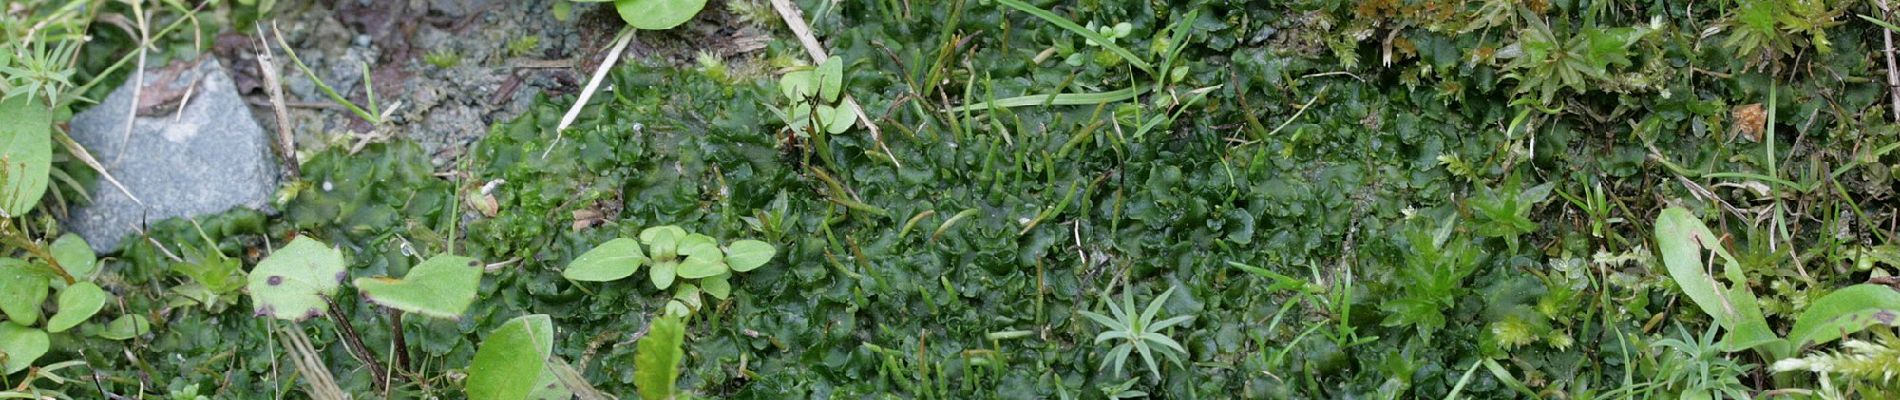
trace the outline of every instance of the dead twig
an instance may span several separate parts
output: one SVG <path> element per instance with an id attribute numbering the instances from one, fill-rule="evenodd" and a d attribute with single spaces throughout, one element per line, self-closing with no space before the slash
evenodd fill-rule
<path id="1" fill-rule="evenodd" d="M 615 65 L 621 54 L 632 38 L 636 29 L 631 26 L 627 26 L 618 34 L 605 59 L 598 67 L 577 99 L 575 104 L 565 113 L 556 128 L 556 138 L 542 154 L 541 158 L 545 159 L 561 142 L 563 138 L 561 134 L 575 119 L 591 98 L 609 70 Z"/>
<path id="2" fill-rule="evenodd" d="M 265 86 L 276 120 L 278 148 L 280 160 L 293 179 L 301 175 L 292 134 L 288 126 L 290 122 L 278 71 L 274 63 L 274 55 L 271 51 L 269 41 L 265 39 L 261 26 L 254 26 L 258 35 L 262 52 L 257 55 L 258 67 L 265 82 Z"/>
<path id="3" fill-rule="evenodd" d="M 1900 69 L 1896 69 L 1896 58 L 1892 31 L 1882 27 L 1884 43 L 1884 53 L 1887 66 L 1887 74 L 1891 105 L 1893 114 L 1891 117 L 1900 120 Z M 1891 19 L 1893 14 L 1887 0 L 1878 0 L 1877 4 L 1886 18 Z"/>

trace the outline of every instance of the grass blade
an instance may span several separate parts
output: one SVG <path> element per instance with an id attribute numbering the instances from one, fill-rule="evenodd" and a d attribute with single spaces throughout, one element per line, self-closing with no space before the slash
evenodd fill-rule
<path id="1" fill-rule="evenodd" d="M 1155 71 L 1149 63 L 1137 57 L 1131 52 L 1113 43 L 1105 37 L 1057 14 L 1023 2 L 1019 0 L 996 0 L 1001 4 L 1036 16 L 1058 26 L 1081 35 L 1108 50 L 1117 53 L 1135 67 L 1152 75 Z"/>

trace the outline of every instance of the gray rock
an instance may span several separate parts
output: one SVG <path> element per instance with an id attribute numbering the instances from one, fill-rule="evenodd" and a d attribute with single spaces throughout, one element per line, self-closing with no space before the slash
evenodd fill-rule
<path id="1" fill-rule="evenodd" d="M 233 81 L 214 57 L 180 73 L 176 79 L 151 81 L 161 73 L 148 69 L 146 91 L 183 90 L 186 85 L 197 84 L 180 108 L 175 105 L 152 116 L 138 116 L 128 141 L 123 141 L 128 108 L 134 107 L 131 79 L 111 93 L 101 104 L 73 117 L 70 135 L 90 152 L 144 204 L 138 203 L 102 179 L 89 191 L 94 201 L 76 208 L 65 223 L 101 253 L 116 251 L 122 239 L 147 223 L 174 217 L 190 217 L 223 212 L 236 207 L 265 209 L 277 185 L 279 167 L 271 150 L 271 139 L 252 117 L 248 106 L 236 91 Z"/>

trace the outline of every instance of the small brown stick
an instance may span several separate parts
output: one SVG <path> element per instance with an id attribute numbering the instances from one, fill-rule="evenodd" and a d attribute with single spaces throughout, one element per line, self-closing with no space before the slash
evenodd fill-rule
<path id="1" fill-rule="evenodd" d="M 391 324 L 392 338 L 395 349 L 393 351 L 399 370 L 404 371 L 412 371 L 411 362 L 407 349 L 403 325 L 403 319 L 404 313 L 400 310 L 391 308 L 387 310 L 390 317 Z"/>
<path id="2" fill-rule="evenodd" d="M 310 387 L 312 397 L 319 399 L 344 399 L 348 398 L 336 383 L 307 337 L 299 328 L 293 324 L 284 330 L 283 340 L 293 360 L 297 371 L 305 377 L 305 381 Z"/>
<path id="3" fill-rule="evenodd" d="M 132 106 L 127 111 L 127 120 L 118 149 L 114 156 L 113 162 L 117 164 L 118 160 L 122 157 L 137 119 L 137 111 L 143 85 L 144 72 L 150 36 L 147 18 L 142 9 L 143 0 L 130 0 L 126 1 L 133 9 L 140 45 L 137 50 L 137 63 L 133 69 Z"/>
<path id="4" fill-rule="evenodd" d="M 258 67 L 265 82 L 265 87 L 276 118 L 276 128 L 278 135 L 278 149 L 280 160 L 293 179 L 301 175 L 291 131 L 288 126 L 290 122 L 278 71 L 274 63 L 274 55 L 270 49 L 270 44 L 260 26 L 255 26 L 263 51 L 257 55 Z"/>
<path id="5" fill-rule="evenodd" d="M 1882 27 L 1888 81 L 1893 118 L 1900 119 L 1900 69 L 1896 69 L 1896 58 L 1892 31 Z M 1886 17 L 1891 18 L 1893 14 L 1887 0 L 1879 0 L 1877 3 Z"/>
<path id="6" fill-rule="evenodd" d="M 373 380 L 378 386 L 387 387 L 388 383 L 388 373 L 364 344 L 360 336 L 355 330 L 337 303 L 325 297 L 325 301 L 328 305 L 328 314 L 336 325 L 338 334 L 342 337 L 347 350 L 370 370 Z"/>
<path id="7" fill-rule="evenodd" d="M 615 65 L 623 51 L 630 42 L 636 29 L 631 26 L 627 26 L 618 34 L 605 59 L 599 66 L 577 99 L 575 104 L 564 114 L 555 131 L 556 137 L 552 144 L 541 154 L 541 158 L 547 158 L 551 151 L 560 144 L 563 137 L 559 134 L 574 121 L 593 95 L 609 70 Z"/>
<path id="8" fill-rule="evenodd" d="M 829 58 L 825 51 L 823 46 L 815 37 L 804 19 L 800 10 L 789 0 L 772 0 L 773 5 L 813 60 L 814 64 L 822 64 Z M 843 96 L 844 106 L 852 110 L 862 124 L 871 132 L 873 139 L 897 167 L 902 168 L 902 164 L 889 149 L 881 138 L 881 130 L 849 93 Z"/>

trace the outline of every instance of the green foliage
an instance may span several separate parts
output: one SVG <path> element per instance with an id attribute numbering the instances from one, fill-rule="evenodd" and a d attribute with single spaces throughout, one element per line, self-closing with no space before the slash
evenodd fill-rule
<path id="1" fill-rule="evenodd" d="M 347 276 L 341 251 L 315 239 L 300 235 L 290 243 L 259 262 L 249 274 L 248 288 L 256 315 L 291 321 L 299 321 L 322 315 L 330 299 Z"/>
<path id="2" fill-rule="evenodd" d="M 42 306 L 49 294 L 51 274 L 47 273 L 47 267 L 43 265 L 10 258 L 0 258 L 0 311 L 4 311 L 9 321 L 22 326 L 32 326 L 40 319 Z"/>
<path id="3" fill-rule="evenodd" d="M 1649 27 L 1602 28 L 1593 24 L 1587 24 L 1565 37 L 1558 34 L 1552 27 L 1536 16 L 1526 16 L 1525 21 L 1530 27 L 1519 32 L 1515 48 L 1501 51 L 1497 58 L 1512 60 L 1504 69 L 1511 71 L 1506 77 L 1520 82 L 1517 88 L 1518 93 L 1535 95 L 1540 104 L 1551 105 L 1560 89 L 1567 88 L 1574 93 L 1584 93 L 1594 88 L 1598 82 L 1611 80 L 1612 67 L 1629 67 L 1631 63 L 1630 47 L 1651 32 Z"/>
<path id="4" fill-rule="evenodd" d="M 461 61 L 461 55 L 451 49 L 439 49 L 429 53 L 424 56 L 424 62 L 439 69 L 450 69 L 460 65 Z"/>
<path id="5" fill-rule="evenodd" d="M 1104 356 L 1100 368 L 1105 369 L 1112 363 L 1115 367 L 1115 375 L 1120 376 L 1131 352 L 1137 353 L 1154 378 L 1160 380 L 1160 370 L 1152 353 L 1159 353 L 1178 367 L 1182 366 L 1180 358 L 1187 353 L 1186 349 L 1166 334 L 1168 329 L 1191 321 L 1196 317 L 1192 315 L 1178 316 L 1159 321 L 1154 321 L 1175 288 L 1171 287 L 1153 300 L 1137 314 L 1131 291 L 1124 287 L 1122 301 L 1119 305 L 1105 294 L 1102 299 L 1107 305 L 1113 317 L 1085 310 L 1077 312 L 1107 329 L 1095 337 L 1094 343 L 1114 342 L 1115 346 Z"/>
<path id="6" fill-rule="evenodd" d="M 1794 327 L 1785 338 L 1779 337 L 1769 328 L 1739 263 L 1729 253 L 1717 236 L 1688 211 L 1680 208 L 1668 208 L 1657 217 L 1656 232 L 1658 247 L 1671 277 L 1687 296 L 1722 327 L 1730 331 L 1723 341 L 1725 351 L 1759 349 L 1772 360 L 1791 357 L 1808 345 L 1825 343 L 1876 325 L 1896 325 L 1896 316 L 1900 314 L 1900 293 L 1884 286 L 1869 284 L 1857 285 L 1835 291 L 1814 301 L 1795 321 Z M 1703 251 L 1711 251 L 1722 259 L 1724 279 L 1733 283 L 1723 284 L 1705 270 L 1713 268 L 1701 261 Z"/>
<path id="7" fill-rule="evenodd" d="M 1754 366 L 1742 365 L 1723 356 L 1728 352 L 1723 345 L 1716 342 L 1717 326 L 1711 326 L 1699 337 L 1691 334 L 1679 324 L 1675 326 L 1679 336 L 1656 341 L 1651 346 L 1665 350 L 1662 361 L 1657 367 L 1655 382 L 1665 391 L 1675 394 L 1677 398 L 1692 398 L 1709 399 L 1718 394 L 1724 398 L 1739 399 L 1750 399 L 1748 387 L 1742 384 L 1741 379 Z"/>
<path id="8" fill-rule="evenodd" d="M 821 131 L 832 134 L 839 134 L 848 131 L 853 124 L 855 116 L 848 107 L 839 106 L 845 83 L 844 60 L 840 57 L 831 57 L 815 68 L 799 70 L 787 73 L 779 81 L 780 91 L 791 103 L 786 111 L 781 112 L 781 117 L 791 130 L 808 137 L 814 131 Z"/>
<path id="9" fill-rule="evenodd" d="M 646 400 L 667 400 L 676 398 L 678 391 L 676 384 L 680 374 L 679 365 L 683 357 L 682 345 L 685 331 L 683 322 L 677 317 L 670 316 L 653 320 L 649 326 L 645 335 L 636 344 L 634 381 L 638 388 L 640 397 Z"/>
<path id="10" fill-rule="evenodd" d="M 724 301 L 730 294 L 730 280 L 733 273 L 751 271 L 770 261 L 778 250 L 770 244 L 755 240 L 739 240 L 722 248 L 713 237 L 689 232 L 678 226 L 668 225 L 646 228 L 639 233 L 637 242 L 630 238 L 617 238 L 601 244 L 577 257 L 562 272 L 562 276 L 570 280 L 601 282 L 618 280 L 633 275 L 643 264 L 650 264 L 649 279 L 656 289 L 674 289 L 674 298 L 666 306 L 668 316 L 684 316 L 699 309 L 703 303 L 698 295 L 704 293 Z M 675 287 L 675 282 L 681 279 L 693 280 Z"/>
<path id="11" fill-rule="evenodd" d="M 30 95 L 10 95 L 0 100 L 0 216 L 23 216 L 32 210 L 46 191 L 52 155 L 51 134 L 53 111 Z"/>
<path id="12" fill-rule="evenodd" d="M 1879 393 L 1879 388 L 1887 388 L 1890 395 L 1893 389 L 1890 385 L 1900 367 L 1900 345 L 1891 334 L 1881 336 L 1876 340 L 1847 340 L 1842 345 L 1842 350 L 1830 353 L 1818 352 L 1799 358 L 1790 358 L 1775 362 L 1769 369 L 1774 372 L 1805 371 L 1819 374 L 1821 379 L 1828 379 L 1829 375 L 1845 377 L 1868 384 L 1865 390 Z M 1867 394 L 1870 398 L 1875 396 Z"/>
<path id="13" fill-rule="evenodd" d="M 545 383 L 541 378 L 553 348 L 553 326 L 549 316 L 541 314 L 519 316 L 504 323 L 483 339 L 469 367 L 466 389 L 468 398 L 479 400 L 503 400 L 526 399 L 537 387 L 537 383 Z"/>
<path id="14" fill-rule="evenodd" d="M 1382 324 L 1386 326 L 1415 326 L 1422 338 L 1429 344 L 1434 333 L 1446 325 L 1444 313 L 1453 310 L 1457 301 L 1470 291 L 1463 285 L 1466 278 L 1476 271 L 1481 254 L 1463 235 L 1453 235 L 1456 218 L 1448 218 L 1434 228 L 1428 219 L 1412 221 L 1404 232 L 1406 248 L 1404 265 L 1397 271 L 1404 295 L 1380 305 L 1386 316 Z"/>
<path id="15" fill-rule="evenodd" d="M 615 9 L 624 21 L 634 28 L 648 30 L 661 30 L 670 29 L 684 23 L 700 12 L 705 6 L 707 0 L 613 0 Z"/>
<path id="16" fill-rule="evenodd" d="M 49 335 L 44 331 L 12 323 L 0 324 L 0 352 L 6 355 L 5 359 L 0 362 L 0 369 L 3 369 L 5 374 L 11 374 L 25 369 L 49 350 L 51 343 Z"/>
<path id="17" fill-rule="evenodd" d="M 506 45 L 507 53 L 512 57 L 519 57 L 526 56 L 540 46 L 541 40 L 541 36 L 533 34 L 529 34 L 510 40 Z"/>
<path id="18" fill-rule="evenodd" d="M 448 255 L 437 255 L 414 267 L 400 280 L 386 277 L 358 278 L 353 284 L 373 303 L 407 312 L 439 318 L 458 319 L 477 298 L 477 292 L 484 265 L 471 258 Z"/>
<path id="19" fill-rule="evenodd" d="M 109 296 L 104 290 L 94 283 L 82 281 L 62 289 L 57 300 L 58 312 L 48 319 L 46 330 L 51 333 L 60 333 L 72 328 L 89 319 L 103 308 Z"/>
<path id="20" fill-rule="evenodd" d="M 1474 218 L 1473 232 L 1481 236 L 1501 238 L 1507 243 L 1511 252 L 1515 253 L 1521 236 L 1537 229 L 1538 225 L 1530 220 L 1530 214 L 1537 205 L 1547 200 L 1555 183 L 1546 183 L 1523 189 L 1516 178 L 1508 179 L 1500 189 L 1482 188 L 1477 196 L 1467 200 Z"/>

